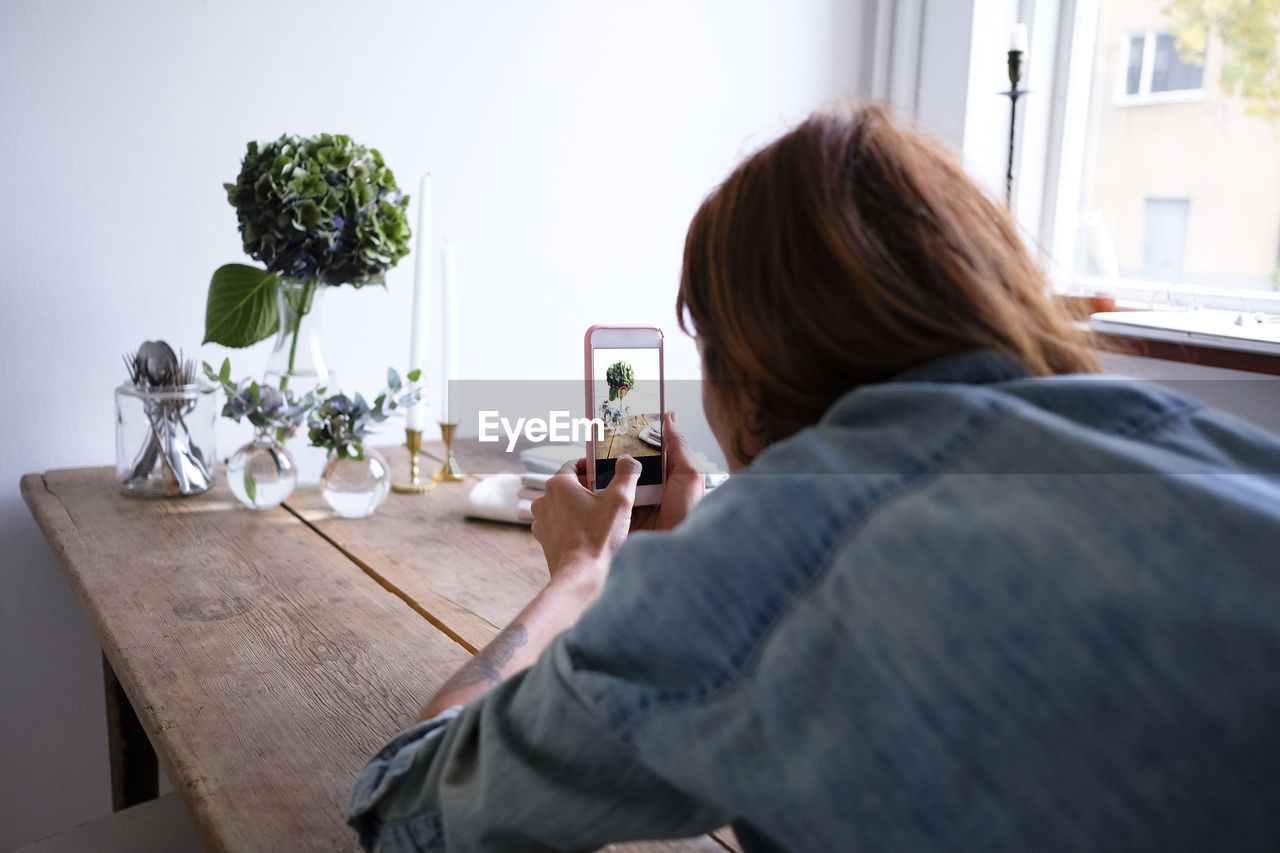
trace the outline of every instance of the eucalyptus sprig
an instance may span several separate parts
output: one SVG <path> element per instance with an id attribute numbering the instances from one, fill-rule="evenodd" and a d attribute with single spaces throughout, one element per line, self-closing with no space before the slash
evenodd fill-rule
<path id="1" fill-rule="evenodd" d="M 308 423 L 310 444 L 351 459 L 363 459 L 363 445 L 372 426 L 387 420 L 396 409 L 415 405 L 421 401 L 423 387 L 401 394 L 405 384 L 394 368 L 388 368 L 387 384 L 370 405 L 358 392 L 352 398 L 343 393 L 330 396 L 319 403 L 308 415 Z M 408 382 L 416 383 L 422 372 L 416 369 L 407 374 Z"/>
<path id="2" fill-rule="evenodd" d="M 281 390 L 269 385 L 261 385 L 256 381 L 246 378 L 237 383 L 231 380 L 231 363 L 226 359 L 216 373 L 208 362 L 203 363 L 203 370 L 208 379 L 222 386 L 227 396 L 221 415 L 239 423 L 243 418 L 260 430 L 274 429 L 279 441 L 292 437 L 325 390 L 323 386 L 298 397 L 292 389 Z"/>

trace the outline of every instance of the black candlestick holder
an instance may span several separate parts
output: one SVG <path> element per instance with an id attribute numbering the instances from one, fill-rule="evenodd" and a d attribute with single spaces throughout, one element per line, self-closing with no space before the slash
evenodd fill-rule
<path id="1" fill-rule="evenodd" d="M 1000 93 L 1010 99 L 1010 118 L 1006 178 L 1006 204 L 1012 210 L 1012 192 L 1014 177 L 1015 142 L 1017 107 L 1019 98 L 1030 92 L 1020 88 L 1023 71 L 1023 50 L 1009 50 L 1007 59 L 1010 89 Z"/>

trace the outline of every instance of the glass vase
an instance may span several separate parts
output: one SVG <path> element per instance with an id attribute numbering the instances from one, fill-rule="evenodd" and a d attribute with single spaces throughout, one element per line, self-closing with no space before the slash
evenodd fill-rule
<path id="1" fill-rule="evenodd" d="M 266 382 L 282 389 L 291 388 L 298 394 L 304 394 L 318 386 L 329 384 L 330 375 L 322 349 L 320 332 L 323 298 L 327 287 L 313 281 L 282 280 L 277 287 L 276 293 L 280 324 L 276 339 L 267 363 Z"/>
<path id="2" fill-rule="evenodd" d="M 389 493 L 391 484 L 389 468 L 381 454 L 371 448 L 356 448 L 354 457 L 331 452 L 320 478 L 320 487 L 323 498 L 337 515 L 347 518 L 360 518 L 369 516 L 385 501 Z"/>
<path id="3" fill-rule="evenodd" d="M 277 287 L 276 295 L 280 319 L 280 327 L 267 364 L 265 383 L 283 389 L 291 389 L 300 396 L 322 385 L 331 389 L 335 388 L 335 379 L 323 354 L 321 337 L 322 307 L 327 286 L 314 281 L 282 280 Z M 317 487 L 326 461 L 325 450 L 310 446 L 304 430 L 286 441 L 286 445 L 295 462 L 298 487 Z"/>
<path id="4" fill-rule="evenodd" d="M 254 439 L 240 448 L 227 462 L 227 474 L 229 487 L 237 499 L 248 508 L 256 510 L 267 510 L 278 506 L 296 489 L 298 474 L 293 457 L 283 444 L 275 439 L 272 432 L 263 430 Z"/>
<path id="5" fill-rule="evenodd" d="M 219 411 L 214 387 L 201 384 L 184 385 L 172 388 L 144 390 L 133 384 L 123 384 L 116 389 L 116 479 L 121 493 L 137 497 L 166 497 L 198 494 L 207 490 L 213 483 L 215 459 L 215 423 Z"/>
<path id="6" fill-rule="evenodd" d="M 616 401 L 607 401 L 601 406 L 602 419 L 606 427 L 616 435 L 621 437 L 627 435 L 628 431 L 629 408 L 622 403 L 620 399 Z"/>

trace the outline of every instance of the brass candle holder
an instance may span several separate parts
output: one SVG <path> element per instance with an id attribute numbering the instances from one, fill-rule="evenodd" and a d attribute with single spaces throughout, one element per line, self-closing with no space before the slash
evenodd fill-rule
<path id="1" fill-rule="evenodd" d="M 422 430 L 406 429 L 406 443 L 409 453 L 409 481 L 393 483 L 392 490 L 397 493 L 404 494 L 424 494 L 430 492 L 436 487 L 437 483 L 432 481 L 422 481 L 421 476 L 420 461 L 419 456 L 421 448 Z"/>
<path id="2" fill-rule="evenodd" d="M 454 482 L 463 480 L 465 475 L 458 464 L 453 451 L 454 435 L 457 423 L 446 423 L 441 420 L 440 425 L 444 444 L 445 460 L 440 470 L 434 475 L 433 479 L 438 482 Z"/>

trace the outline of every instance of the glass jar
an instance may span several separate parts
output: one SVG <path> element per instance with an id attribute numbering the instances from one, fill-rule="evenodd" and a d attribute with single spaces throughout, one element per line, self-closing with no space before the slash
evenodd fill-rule
<path id="1" fill-rule="evenodd" d="M 215 386 L 193 384 L 161 389 L 144 389 L 132 384 L 123 384 L 115 390 L 116 414 L 116 478 L 120 491 L 126 495 L 142 497 L 162 497 L 197 494 L 206 491 L 213 483 L 216 462 L 215 427 L 218 411 Z"/>
<path id="2" fill-rule="evenodd" d="M 390 491 L 391 481 L 388 464 L 381 454 L 371 448 L 356 447 L 354 456 L 341 455 L 335 452 L 330 453 L 320 479 L 320 490 L 324 499 L 337 515 L 347 518 L 360 518 L 369 516 L 385 501 Z"/>
<path id="3" fill-rule="evenodd" d="M 297 486 L 298 474 L 293 457 L 283 444 L 275 439 L 273 430 L 261 430 L 253 440 L 243 446 L 228 460 L 227 467 L 228 484 L 235 497 L 248 508 L 256 510 L 267 510 L 277 506 L 290 496 Z"/>

